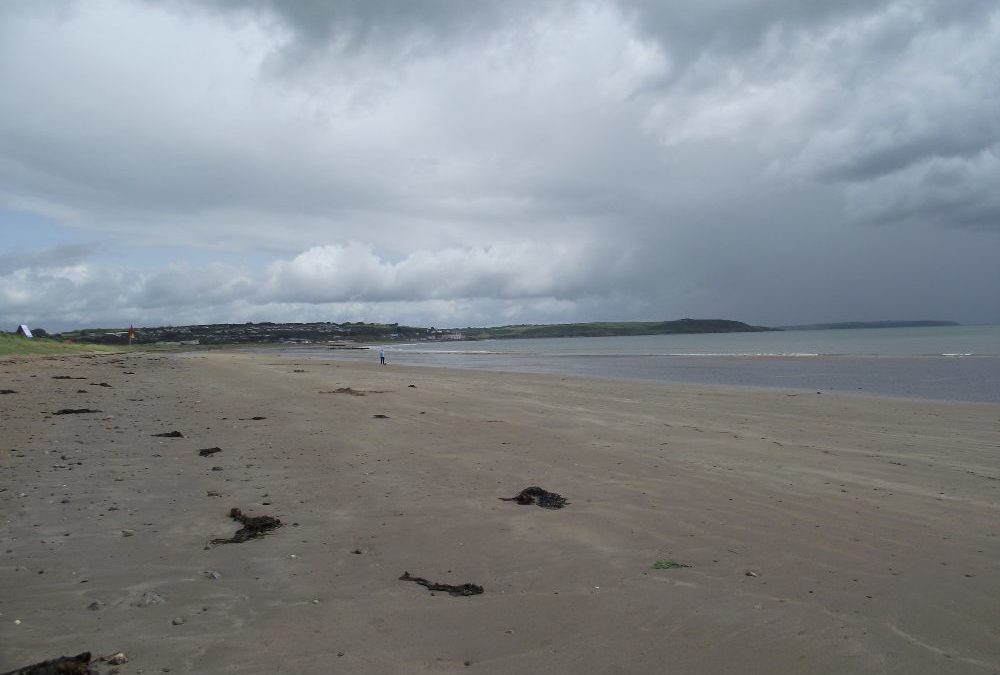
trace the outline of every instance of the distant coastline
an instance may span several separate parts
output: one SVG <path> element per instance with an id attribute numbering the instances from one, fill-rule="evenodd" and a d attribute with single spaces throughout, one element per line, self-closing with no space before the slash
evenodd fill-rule
<path id="1" fill-rule="evenodd" d="M 889 328 L 932 327 L 959 326 L 959 322 L 937 320 L 895 321 L 890 320 L 886 321 L 862 321 L 827 323 L 786 326 L 777 327 L 781 330 L 845 330 L 856 329 Z"/>
<path id="2" fill-rule="evenodd" d="M 236 324 L 210 324 L 182 326 L 136 327 L 132 344 L 220 345 L 284 343 L 437 342 L 494 339 L 510 339 L 568 337 L 610 337 L 644 335 L 761 332 L 774 329 L 723 319 L 685 319 L 672 321 L 652 322 L 598 322 L 563 324 L 517 325 L 494 327 L 474 327 L 441 329 L 377 323 L 349 322 L 279 323 L 271 322 Z M 84 343 L 111 344 L 129 344 L 128 329 L 83 329 L 52 335 L 56 339 Z M 40 334 L 49 335 L 41 329 Z"/>
<path id="3" fill-rule="evenodd" d="M 656 321 L 593 322 L 555 324 L 523 324 L 489 327 L 471 327 L 442 329 L 401 325 L 396 323 L 332 322 L 295 323 L 291 322 L 269 322 L 233 324 L 209 324 L 177 326 L 137 327 L 131 343 L 190 346 L 211 345 L 309 343 L 352 345 L 356 343 L 389 342 L 437 342 L 585 337 L 617 337 L 663 335 L 738 333 L 756 333 L 776 331 L 927 327 L 960 326 L 958 322 L 933 320 L 903 321 L 843 322 L 773 327 L 757 326 L 734 320 L 685 318 L 678 320 Z M 38 337 L 50 337 L 62 342 L 113 345 L 130 345 L 127 328 L 92 328 L 50 334 L 43 329 L 35 328 Z"/>
<path id="4" fill-rule="evenodd" d="M 486 328 L 471 328 L 461 329 L 467 339 L 516 339 L 582 337 L 616 337 L 644 335 L 693 334 L 763 332 L 775 329 L 749 325 L 739 321 L 716 319 L 686 319 L 658 322 L 594 322 L 565 324 L 515 325 Z"/>

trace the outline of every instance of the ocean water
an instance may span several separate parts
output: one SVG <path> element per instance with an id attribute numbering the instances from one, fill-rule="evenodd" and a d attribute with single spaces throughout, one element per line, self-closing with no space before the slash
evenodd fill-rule
<path id="1" fill-rule="evenodd" d="M 387 362 L 409 365 L 515 372 L 563 374 L 614 379 L 729 385 L 957 401 L 1000 403 L 1000 326 L 952 326 L 925 328 L 893 328 L 591 338 L 551 338 L 386 345 Z M 295 354 L 378 361 L 370 352 L 324 350 L 318 347 L 294 350 Z"/>

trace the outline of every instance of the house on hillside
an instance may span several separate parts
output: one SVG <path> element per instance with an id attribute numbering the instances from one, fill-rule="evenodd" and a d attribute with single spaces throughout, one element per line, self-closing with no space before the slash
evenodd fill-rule
<path id="1" fill-rule="evenodd" d="M 26 324 L 20 324 L 16 330 L 16 334 L 23 336 L 27 338 L 33 338 L 32 332 Z"/>

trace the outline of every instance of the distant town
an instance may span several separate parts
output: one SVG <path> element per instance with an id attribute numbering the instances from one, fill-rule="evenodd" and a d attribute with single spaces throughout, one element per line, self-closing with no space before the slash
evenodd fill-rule
<path id="1" fill-rule="evenodd" d="M 137 327 L 133 331 L 132 344 L 220 345 L 228 344 L 309 343 L 337 343 L 411 341 L 439 341 L 465 339 L 461 331 L 372 323 L 341 323 L 325 322 L 303 323 L 248 322 L 240 324 L 210 324 L 175 326 Z M 130 331 L 126 328 L 103 329 L 90 328 L 48 335 L 57 339 L 83 343 L 108 344 L 128 344 Z"/>

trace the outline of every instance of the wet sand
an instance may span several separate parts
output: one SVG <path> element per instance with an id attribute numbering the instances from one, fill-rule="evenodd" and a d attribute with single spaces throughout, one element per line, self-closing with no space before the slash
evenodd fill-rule
<path id="1" fill-rule="evenodd" d="M 121 673 L 614 673 L 1000 673 L 1000 406 L 681 386 L 276 358 L 267 355 L 217 351 L 188 358 L 164 353 L 0 360 L 1 416 L 0 672 L 64 654 L 125 652 Z M 284 525 L 258 540 L 212 546 L 210 540 L 232 537 L 240 525 L 228 517 L 231 508 L 280 518 Z M 570 500 L 560 511 L 501 501 L 535 484 Z M 482 595 L 455 597 L 398 579 L 405 572 L 439 583 L 481 585 Z M 658 560 L 690 567 L 654 570 Z M 63 408 L 101 412 L 52 415 Z"/>

